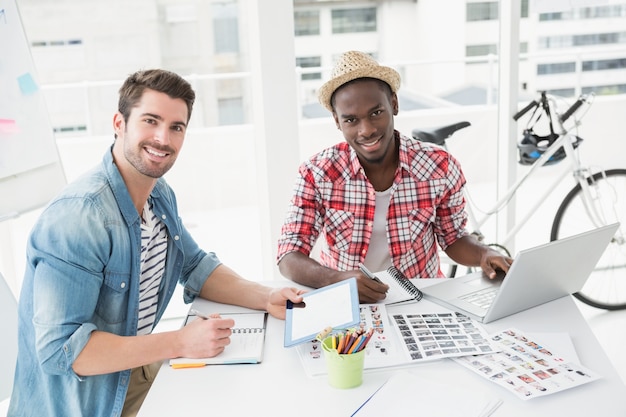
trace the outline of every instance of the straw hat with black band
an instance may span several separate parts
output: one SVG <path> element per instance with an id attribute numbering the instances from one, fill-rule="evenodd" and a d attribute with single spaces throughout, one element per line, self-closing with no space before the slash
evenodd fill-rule
<path id="1" fill-rule="evenodd" d="M 331 79 L 323 85 L 318 91 L 318 98 L 320 103 L 327 109 L 332 112 L 333 110 L 331 102 L 332 96 L 339 87 L 348 82 L 360 78 L 372 78 L 381 80 L 387 83 L 390 87 L 392 92 L 396 93 L 400 86 L 401 80 L 399 73 L 395 70 L 389 67 L 379 65 L 371 56 L 365 53 L 357 51 L 349 51 L 342 54 L 331 73 Z"/>

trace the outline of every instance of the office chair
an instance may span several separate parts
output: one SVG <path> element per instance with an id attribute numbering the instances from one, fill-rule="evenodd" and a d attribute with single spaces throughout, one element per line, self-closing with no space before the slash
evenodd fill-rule
<path id="1" fill-rule="evenodd" d="M 0 346 L 0 404 L 0 413 L 5 401 L 10 397 L 12 390 L 17 353 L 18 338 L 17 305 L 17 301 L 11 289 L 0 272 L 0 334 L 3 340 Z"/>

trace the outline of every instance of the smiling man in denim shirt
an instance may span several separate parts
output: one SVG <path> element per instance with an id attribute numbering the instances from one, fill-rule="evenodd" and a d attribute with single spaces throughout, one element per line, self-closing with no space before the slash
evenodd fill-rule
<path id="1" fill-rule="evenodd" d="M 182 147 L 195 96 L 191 86 L 178 75 L 162 70 L 146 70 L 130 75 L 121 88 L 118 111 L 113 119 L 116 142 L 105 154 L 101 164 L 70 185 L 44 209 L 29 238 L 27 252 L 27 266 L 19 302 L 19 348 L 14 387 L 9 410 L 9 416 L 130 416 L 136 414 L 156 372 L 164 359 L 179 357 L 212 357 L 227 349 L 233 321 L 228 319 L 197 320 L 177 331 L 150 334 L 162 315 L 178 283 L 184 286 L 185 302 L 191 302 L 196 296 L 267 311 L 275 317 L 284 318 L 286 300 L 301 302 L 300 291 L 293 288 L 272 289 L 244 279 L 219 261 L 216 255 L 200 249 L 185 228 L 178 214 L 175 194 L 162 177 L 173 165 Z"/>

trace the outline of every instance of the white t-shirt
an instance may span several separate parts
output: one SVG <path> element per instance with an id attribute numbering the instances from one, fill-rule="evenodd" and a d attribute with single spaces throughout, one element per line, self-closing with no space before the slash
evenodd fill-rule
<path id="1" fill-rule="evenodd" d="M 374 218 L 372 233 L 367 253 L 363 264 L 372 272 L 376 272 L 385 270 L 392 265 L 387 236 L 387 214 L 389 207 L 391 192 L 391 188 L 384 191 L 376 191 L 376 198 Z"/>

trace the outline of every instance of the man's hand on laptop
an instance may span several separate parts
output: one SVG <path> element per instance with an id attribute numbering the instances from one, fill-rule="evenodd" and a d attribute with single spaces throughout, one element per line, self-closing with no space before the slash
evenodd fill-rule
<path id="1" fill-rule="evenodd" d="M 481 267 L 485 275 L 491 279 L 497 278 L 497 270 L 502 270 L 505 274 L 508 272 L 509 268 L 513 262 L 512 258 L 503 254 L 492 248 L 488 248 L 482 257 L 481 262 Z"/>

